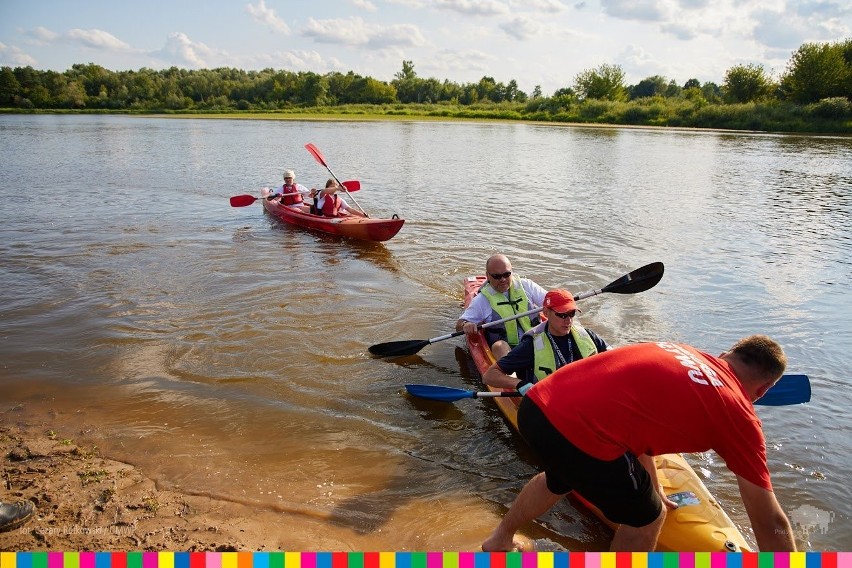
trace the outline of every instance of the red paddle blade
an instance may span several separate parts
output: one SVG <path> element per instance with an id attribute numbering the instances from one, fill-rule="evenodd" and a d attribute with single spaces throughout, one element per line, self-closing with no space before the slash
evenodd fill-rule
<path id="1" fill-rule="evenodd" d="M 233 207 L 242 207 L 250 205 L 254 203 L 258 198 L 251 195 L 246 194 L 242 195 L 234 196 L 230 198 L 230 205 Z"/>
<path id="2" fill-rule="evenodd" d="M 348 180 L 342 182 L 343 187 L 344 187 L 350 192 L 354 192 L 360 190 L 361 186 L 360 181 L 354 180 Z"/>
<path id="3" fill-rule="evenodd" d="M 320 164 L 327 168 L 328 167 L 321 152 L 311 143 L 309 143 L 304 146 L 314 157 Z"/>

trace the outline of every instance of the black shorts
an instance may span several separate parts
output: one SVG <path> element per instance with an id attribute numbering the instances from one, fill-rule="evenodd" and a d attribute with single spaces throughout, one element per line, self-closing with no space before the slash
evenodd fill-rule
<path id="1" fill-rule="evenodd" d="M 559 496 L 574 490 L 601 510 L 610 521 L 635 527 L 642 527 L 656 520 L 662 510 L 662 503 L 648 473 L 633 454 L 627 453 L 612 461 L 599 460 L 583 452 L 566 439 L 547 419 L 545 415 L 533 401 L 524 397 L 518 410 L 518 427 L 521 434 L 543 462 L 548 490 Z"/>

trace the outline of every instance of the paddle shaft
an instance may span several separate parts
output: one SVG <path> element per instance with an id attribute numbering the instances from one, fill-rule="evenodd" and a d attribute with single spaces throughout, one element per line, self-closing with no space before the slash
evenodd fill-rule
<path id="1" fill-rule="evenodd" d="M 340 181 L 328 165 L 319 149 L 311 143 L 309 143 L 304 146 L 318 162 L 326 168 L 338 184 L 353 201 L 362 213 L 368 218 L 370 217 L 348 190 Z"/>
<path id="2" fill-rule="evenodd" d="M 801 374 L 786 374 L 754 404 L 764 406 L 777 406 L 801 404 L 811 401 L 811 388 L 808 376 Z M 464 399 L 471 398 L 517 397 L 523 396 L 520 392 L 507 390 L 489 391 L 474 391 L 444 386 L 415 384 L 406 384 L 405 389 L 415 397 L 444 402 L 453 402 Z"/>
<path id="3" fill-rule="evenodd" d="M 230 203 L 232 207 L 243 207 L 251 205 L 260 199 L 264 199 L 263 197 L 259 197 L 247 194 L 230 197 Z M 349 191 L 358 191 L 360 188 L 360 182 L 356 180 L 348 180 L 343 182 L 343 186 Z M 296 192 L 306 196 L 310 194 L 310 191 L 301 192 L 300 190 Z M 267 200 L 270 196 L 266 196 Z"/>
<path id="4" fill-rule="evenodd" d="M 650 289 L 658 283 L 664 274 L 664 265 L 660 262 L 655 262 L 644 266 L 629 273 L 612 282 L 603 288 L 583 293 L 573 297 L 577 300 L 609 292 L 623 294 L 634 294 Z M 462 335 L 465 331 L 456 331 L 456 332 L 425 340 L 395 341 L 382 343 L 370 346 L 368 350 L 374 355 L 383 356 L 393 356 L 412 355 L 427 345 Z M 536 308 L 491 322 L 477 325 L 477 329 L 483 329 L 499 325 L 508 321 L 530 315 L 539 313 L 543 308 Z"/>
<path id="5" fill-rule="evenodd" d="M 505 322 L 540 313 L 544 308 L 539 307 L 501 319 L 478 325 L 478 329 L 484 329 L 500 325 Z M 601 289 L 585 292 L 574 296 L 574 300 L 580 300 L 598 295 L 606 292 L 606 287 Z M 465 331 L 458 331 L 453 333 L 431 339 L 427 342 L 432 343 L 463 335 Z"/>

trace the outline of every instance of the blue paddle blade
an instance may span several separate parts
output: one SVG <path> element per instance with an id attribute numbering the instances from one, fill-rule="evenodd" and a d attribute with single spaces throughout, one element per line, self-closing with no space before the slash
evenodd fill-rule
<path id="1" fill-rule="evenodd" d="M 441 386 L 414 384 L 406 384 L 405 387 L 409 394 L 419 398 L 447 402 L 452 402 L 466 398 L 475 398 L 476 393 L 473 391 Z"/>
<path id="2" fill-rule="evenodd" d="M 809 402 L 811 398 L 811 387 L 809 379 L 807 375 L 799 374 L 784 374 L 780 380 L 759 399 L 754 403 L 755 405 L 772 406 L 792 405 Z"/>

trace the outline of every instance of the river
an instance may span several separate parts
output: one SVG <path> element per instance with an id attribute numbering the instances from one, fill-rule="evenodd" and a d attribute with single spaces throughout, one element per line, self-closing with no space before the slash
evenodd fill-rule
<path id="1" fill-rule="evenodd" d="M 656 288 L 637 295 L 603 295 L 583 301 L 581 322 L 614 345 L 653 340 L 679 340 L 717 354 L 748 333 L 767 333 L 786 347 L 791 371 L 810 375 L 814 400 L 805 406 L 760 408 L 776 493 L 795 526 L 801 549 L 848 550 L 852 544 L 852 470 L 850 355 L 852 344 L 852 138 L 504 123 L 406 121 L 396 122 L 237 120 L 102 116 L 0 116 L 0 311 L 0 401 L 27 410 L 1 418 L 44 423 L 96 443 L 105 455 L 135 464 L 164 487 L 207 493 L 282 512 L 281 531 L 293 533 L 293 549 L 312 546 L 308 527 L 316 526 L 329 550 L 475 550 L 537 466 L 488 400 L 465 400 L 448 406 L 409 398 L 402 390 L 407 382 L 475 388 L 478 383 L 460 338 L 432 344 L 413 357 L 382 361 L 367 354 L 370 344 L 403 339 L 426 339 L 450 332 L 460 312 L 463 276 L 481 273 L 488 254 L 504 252 L 518 273 L 548 287 L 568 287 L 574 294 L 595 289 L 648 262 L 663 261 L 667 272 Z M 355 199 L 373 216 L 401 215 L 407 224 L 387 243 L 353 243 L 284 226 L 260 207 L 231 208 L 227 198 L 279 183 L 284 168 L 294 168 L 298 183 L 319 187 L 330 175 L 303 147 L 314 142 L 338 178 L 362 182 Z M 527 533 L 573 551 L 607 547 L 609 532 L 584 510 L 565 501 Z M 753 544 L 734 479 L 715 453 L 686 456 Z"/>

